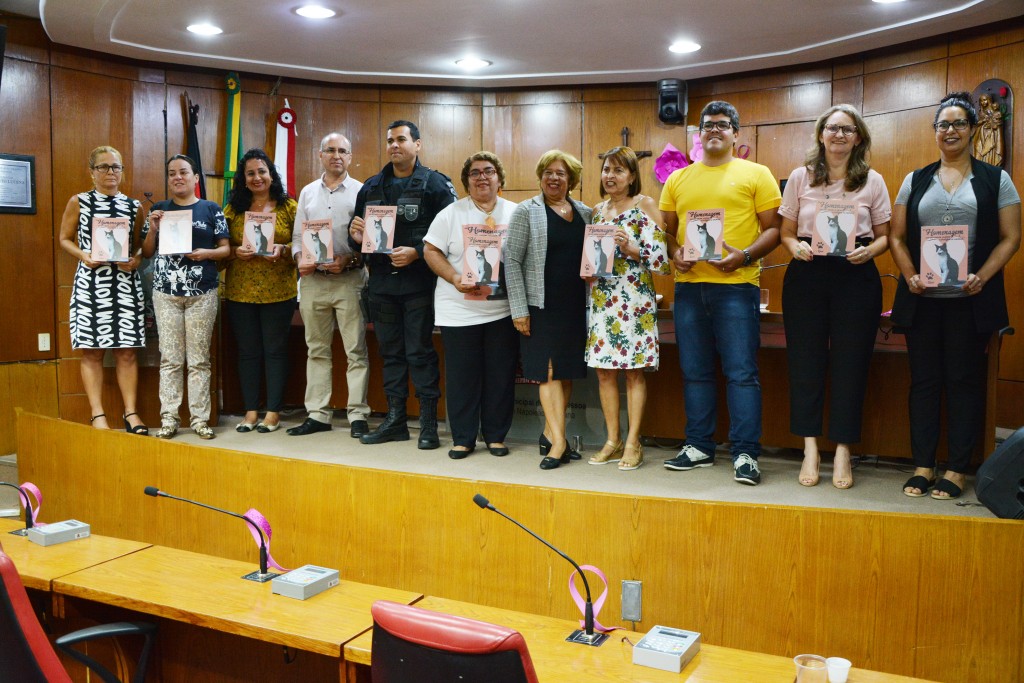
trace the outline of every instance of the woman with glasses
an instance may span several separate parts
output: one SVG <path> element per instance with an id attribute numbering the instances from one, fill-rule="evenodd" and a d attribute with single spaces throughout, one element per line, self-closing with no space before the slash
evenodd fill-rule
<path id="1" fill-rule="evenodd" d="M 869 167 L 870 133 L 857 109 L 844 103 L 827 109 L 816 121 L 814 141 L 804 164 L 790 173 L 779 210 L 782 242 L 793 256 L 784 278 L 783 303 L 790 388 L 791 432 L 804 438 L 804 457 L 798 482 L 806 487 L 818 484 L 820 459 L 817 438 L 823 431 L 826 378 L 830 379 L 829 439 L 837 444 L 831 483 L 839 490 L 853 486 L 850 444 L 860 441 L 863 407 L 869 366 L 882 307 L 882 287 L 874 259 L 886 251 L 891 213 L 888 191 L 881 175 Z"/>
<path id="2" fill-rule="evenodd" d="M 645 368 L 657 369 L 659 362 L 656 295 L 652 271 L 671 273 L 665 234 L 657 221 L 661 216 L 656 199 L 642 194 L 637 157 L 630 147 L 615 147 L 604 154 L 600 180 L 600 195 L 608 198 L 594 208 L 593 223 L 615 225 L 613 277 L 594 278 L 589 293 L 589 319 L 585 355 L 588 366 L 596 369 L 603 415 L 606 423 L 607 439 L 602 449 L 588 460 L 590 464 L 598 465 L 617 462 L 619 470 L 635 470 L 643 464 L 643 451 L 639 432 L 646 400 Z M 621 437 L 618 375 L 625 374 L 628 422 L 628 433 L 624 442 Z"/>
<path id="3" fill-rule="evenodd" d="M 435 289 L 434 308 L 435 322 L 440 328 L 445 350 L 445 382 L 447 415 L 454 445 L 447 455 L 453 459 L 463 459 L 474 451 L 478 433 L 482 435 L 490 453 L 496 456 L 506 456 L 509 451 L 504 442 L 512 423 L 514 403 L 514 384 L 518 337 L 511 321 L 507 294 L 500 283 L 504 281 L 501 252 L 516 203 L 497 196 L 505 181 L 504 166 L 493 152 L 479 151 L 465 160 L 461 175 L 462 184 L 470 195 L 447 206 L 435 217 L 424 240 L 424 259 L 438 278 Z"/>
<path id="4" fill-rule="evenodd" d="M 545 456 L 540 464 L 541 469 L 553 469 L 581 456 L 569 448 L 565 433 L 566 411 L 571 394 L 572 380 L 585 378 L 586 307 L 587 287 L 580 275 L 585 225 L 591 222 L 591 208 L 569 197 L 569 193 L 579 184 L 582 166 L 577 158 L 555 148 L 543 154 L 535 167 L 542 193 L 520 204 L 512 215 L 506 247 L 507 285 L 513 324 L 522 337 L 522 366 L 524 378 L 540 382 L 539 394 L 546 425 L 539 439 L 540 453 Z"/>
<path id="5" fill-rule="evenodd" d="M 905 334 L 911 371 L 909 410 L 912 453 L 916 470 L 902 489 L 906 496 L 923 497 L 933 485 L 932 498 L 949 501 L 962 495 L 967 469 L 983 423 L 986 346 L 995 332 L 1009 324 L 1002 269 L 1021 246 L 1021 200 L 1007 172 L 971 157 L 971 140 L 979 118 L 968 92 L 948 93 L 937 108 L 933 124 L 940 160 L 907 175 L 897 196 L 892 218 L 891 253 L 901 272 L 892 314 L 893 324 Z M 943 392 L 946 399 L 948 463 L 944 477 L 936 483 L 936 451 L 938 446 Z M 949 278 L 927 278 L 935 272 L 950 274 Z"/>
<path id="6" fill-rule="evenodd" d="M 284 391 L 289 368 L 288 346 L 289 332 L 297 301 L 297 267 L 292 257 L 291 242 L 297 202 L 286 194 L 277 169 L 263 150 L 254 148 L 247 151 L 239 161 L 225 215 L 229 228 L 231 252 L 228 263 L 224 296 L 227 301 L 225 308 L 237 340 L 237 359 L 245 416 L 235 431 L 267 433 L 277 431 L 280 426 L 280 413 L 284 403 Z M 263 255 L 255 245 L 243 239 L 246 212 L 275 213 L 273 248 Z M 261 422 L 258 418 L 263 374 L 266 378 L 266 414 Z"/>
<path id="7" fill-rule="evenodd" d="M 188 364 L 188 395 L 191 429 L 202 440 L 214 439 L 215 433 L 208 423 L 211 412 L 211 378 L 210 343 L 218 311 L 218 271 L 216 262 L 227 257 L 230 251 L 227 223 L 219 204 L 195 196 L 198 179 L 192 159 L 180 154 L 170 158 L 166 165 L 171 198 L 154 204 L 148 220 L 142 247 L 144 258 L 156 256 L 153 266 L 153 301 L 159 337 L 160 359 L 159 395 L 161 404 L 161 427 L 153 434 L 159 438 L 170 439 L 177 433 L 183 392 L 184 366 Z M 160 230 L 165 216 L 183 218 L 188 211 L 187 223 L 188 251 L 181 253 L 160 253 Z"/>
<path id="8" fill-rule="evenodd" d="M 89 168 L 93 189 L 71 197 L 63 214 L 60 232 L 60 246 L 78 260 L 72 287 L 69 322 L 72 348 L 82 350 L 81 375 L 91 412 L 90 424 L 99 429 L 110 429 L 102 404 L 103 360 L 106 350 L 111 350 L 115 361 L 117 382 L 122 396 L 124 410 L 122 420 L 126 431 L 142 435 L 148 434 L 148 429 L 136 412 L 138 373 L 136 349 L 145 345 L 143 305 L 144 301 L 138 268 L 142 260 L 137 240 L 147 213 L 140 203 L 119 191 L 125 175 L 121 153 L 109 146 L 99 146 L 90 153 Z"/>

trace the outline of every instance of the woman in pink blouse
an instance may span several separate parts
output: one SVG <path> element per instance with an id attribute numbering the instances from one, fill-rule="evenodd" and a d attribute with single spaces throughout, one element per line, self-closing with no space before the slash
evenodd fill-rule
<path id="1" fill-rule="evenodd" d="M 868 371 L 882 305 L 882 288 L 874 259 L 887 250 L 891 206 L 883 177 L 869 168 L 870 133 L 856 108 L 842 103 L 829 108 L 816 122 L 814 147 L 809 151 L 805 165 L 794 170 L 788 179 L 780 209 L 782 242 L 793 256 L 784 279 L 783 303 L 790 385 L 791 432 L 804 438 L 804 459 L 798 479 L 803 486 L 818 484 L 820 459 L 816 437 L 822 434 L 826 373 L 831 379 L 828 438 L 837 443 L 832 480 L 833 486 L 845 490 L 853 485 L 850 444 L 860 441 L 863 405 Z"/>

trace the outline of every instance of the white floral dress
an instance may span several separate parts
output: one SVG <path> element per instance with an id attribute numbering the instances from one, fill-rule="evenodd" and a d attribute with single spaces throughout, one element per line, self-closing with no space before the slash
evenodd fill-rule
<path id="1" fill-rule="evenodd" d="M 638 195 L 633 206 L 615 217 L 604 216 L 607 201 L 594 209 L 593 223 L 615 225 L 623 228 L 640 247 L 639 261 L 626 257 L 616 248 L 614 271 L 615 277 L 598 278 L 590 290 L 586 362 L 589 367 L 613 369 L 657 368 L 659 364 L 659 345 L 655 291 L 652 271 L 668 274 L 671 270 L 665 234 L 655 221 L 637 206 L 643 195 Z"/>

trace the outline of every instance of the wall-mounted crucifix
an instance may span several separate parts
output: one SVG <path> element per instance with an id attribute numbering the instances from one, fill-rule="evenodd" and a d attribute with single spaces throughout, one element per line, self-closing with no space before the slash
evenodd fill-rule
<path id="1" fill-rule="evenodd" d="M 626 127 L 621 128 L 622 146 L 624 147 L 629 147 L 630 128 Z M 638 159 L 646 158 L 652 156 L 652 152 L 648 150 L 642 151 L 633 150 L 635 153 Z"/>

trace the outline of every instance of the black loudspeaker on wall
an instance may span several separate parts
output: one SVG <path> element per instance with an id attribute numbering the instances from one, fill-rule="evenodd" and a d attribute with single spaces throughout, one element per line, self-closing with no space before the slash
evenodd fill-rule
<path id="1" fill-rule="evenodd" d="M 658 82 L 658 117 L 665 124 L 678 124 L 685 123 L 687 112 L 687 85 L 685 81 L 677 79 L 663 79 Z"/>
<path id="2" fill-rule="evenodd" d="M 996 515 L 1001 518 L 1024 519 L 1024 426 L 1003 442 L 978 470 L 976 478 L 976 492 L 979 500 Z"/>

